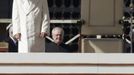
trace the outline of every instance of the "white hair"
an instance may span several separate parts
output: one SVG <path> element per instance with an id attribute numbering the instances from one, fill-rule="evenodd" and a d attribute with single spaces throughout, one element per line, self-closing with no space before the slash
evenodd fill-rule
<path id="1" fill-rule="evenodd" d="M 54 31 L 58 31 L 56 30 L 61 31 L 62 35 L 62 39 L 64 36 L 64 32 L 63 28 L 60 27 L 56 27 L 52 29 L 52 35 L 56 32 Z"/>

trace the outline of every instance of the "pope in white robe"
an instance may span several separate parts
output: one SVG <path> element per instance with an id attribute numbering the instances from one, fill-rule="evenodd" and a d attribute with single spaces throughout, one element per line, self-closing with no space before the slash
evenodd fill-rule
<path id="1" fill-rule="evenodd" d="M 14 0 L 13 5 L 12 19 L 13 29 L 13 34 L 15 38 L 19 41 L 18 52 L 21 53 L 38 52 L 44 52 L 45 50 L 45 39 L 44 37 L 49 34 L 50 23 L 48 7 L 47 0 Z"/>

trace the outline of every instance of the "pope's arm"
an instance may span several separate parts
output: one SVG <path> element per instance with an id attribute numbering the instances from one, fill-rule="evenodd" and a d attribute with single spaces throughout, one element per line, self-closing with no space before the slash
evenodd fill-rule
<path id="1" fill-rule="evenodd" d="M 43 14 L 42 19 L 42 24 L 41 29 L 41 33 L 45 35 L 43 36 L 48 35 L 49 35 L 50 25 L 49 11 L 48 7 L 47 0 L 42 0 L 43 2 L 43 7 L 42 8 L 43 12 L 42 16 Z"/>
<path id="2" fill-rule="evenodd" d="M 13 31 L 13 35 L 16 39 L 20 39 L 21 34 L 20 33 L 20 18 L 19 14 L 18 1 L 20 0 L 14 0 L 13 3 L 12 17 Z"/>

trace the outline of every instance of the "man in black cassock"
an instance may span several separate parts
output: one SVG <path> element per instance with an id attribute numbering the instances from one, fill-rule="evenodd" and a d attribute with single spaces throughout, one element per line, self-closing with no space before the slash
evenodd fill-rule
<path id="1" fill-rule="evenodd" d="M 72 52 L 72 50 L 70 46 L 63 43 L 64 31 L 63 29 L 59 27 L 55 27 L 54 29 L 53 27 L 52 34 L 53 42 L 47 43 L 46 46 L 45 52 Z"/>

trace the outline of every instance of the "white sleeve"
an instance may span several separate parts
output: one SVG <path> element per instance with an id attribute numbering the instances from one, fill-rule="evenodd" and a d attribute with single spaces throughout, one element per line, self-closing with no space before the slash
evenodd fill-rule
<path id="1" fill-rule="evenodd" d="M 48 0 L 42 0 L 43 2 L 43 10 L 42 8 L 43 12 L 42 16 L 43 14 L 42 23 L 41 32 L 45 32 L 49 34 L 50 27 L 50 23 L 49 12 L 47 1 Z"/>
<path id="2" fill-rule="evenodd" d="M 18 34 L 16 33 L 20 33 L 20 19 L 19 14 L 18 10 L 19 12 L 18 3 L 19 0 L 14 0 L 13 3 L 12 17 L 13 31 L 13 35 Z"/>

